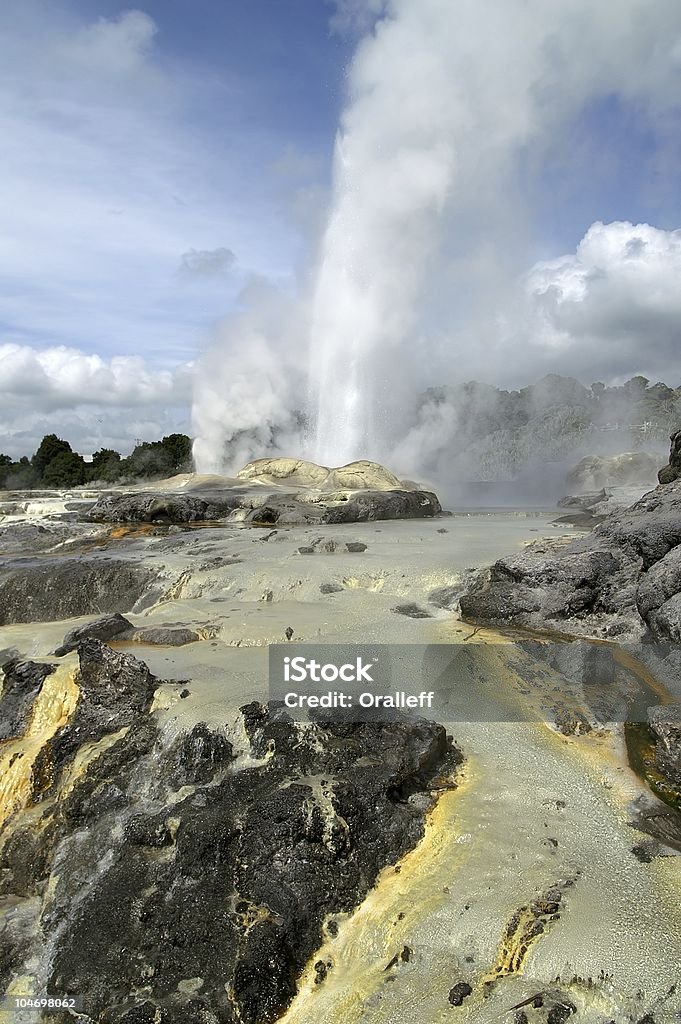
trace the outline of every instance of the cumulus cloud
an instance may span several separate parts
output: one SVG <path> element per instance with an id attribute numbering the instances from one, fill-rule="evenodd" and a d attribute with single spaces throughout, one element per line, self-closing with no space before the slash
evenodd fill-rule
<path id="1" fill-rule="evenodd" d="M 182 430 L 187 428 L 187 406 L 191 394 L 193 367 L 190 363 L 165 371 L 153 370 L 141 356 L 113 357 L 109 360 L 71 348 L 60 346 L 39 350 L 27 345 L 7 343 L 0 345 L 0 434 L 4 435 L 0 446 L 5 453 L 16 457 L 32 453 L 44 433 L 62 430 L 74 447 L 85 444 L 85 453 L 102 446 L 131 448 L 136 438 L 157 439 L 157 430 L 172 424 L 182 424 Z"/>
<path id="2" fill-rule="evenodd" d="M 526 277 L 531 343 L 528 352 L 529 360 L 538 358 L 543 362 L 557 362 L 580 376 L 603 376 L 609 380 L 620 379 L 639 373 L 652 377 L 670 377 L 668 383 L 679 384 L 676 366 L 681 325 L 681 230 L 667 231 L 643 224 L 597 222 L 591 226 L 574 253 L 535 265 Z"/>

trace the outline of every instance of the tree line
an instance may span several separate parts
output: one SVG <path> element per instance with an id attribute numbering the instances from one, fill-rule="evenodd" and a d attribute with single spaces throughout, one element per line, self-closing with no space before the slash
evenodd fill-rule
<path id="1" fill-rule="evenodd" d="M 192 439 L 184 434 L 174 433 L 164 437 L 159 441 L 138 443 L 129 457 L 124 457 L 113 449 L 103 448 L 93 454 L 91 461 L 86 461 L 81 454 L 73 450 L 69 442 L 53 434 L 45 435 L 31 458 L 25 456 L 16 461 L 0 453 L 0 489 L 64 488 L 81 486 L 90 483 L 123 483 L 140 479 L 157 479 L 192 470 Z"/>

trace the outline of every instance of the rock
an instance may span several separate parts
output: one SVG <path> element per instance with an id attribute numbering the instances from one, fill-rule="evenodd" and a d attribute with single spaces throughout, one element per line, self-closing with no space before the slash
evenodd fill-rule
<path id="1" fill-rule="evenodd" d="M 54 671 L 55 666 L 30 661 L 12 660 L 3 665 L 2 689 L 0 696 L 0 741 L 21 737 L 28 723 L 33 702 L 42 687 L 44 679 Z"/>
<path id="2" fill-rule="evenodd" d="M 547 1018 L 547 1024 L 564 1024 L 572 1015 L 577 1013 L 577 1008 L 572 1002 L 565 1001 L 556 1004 L 550 1009 Z"/>
<path id="3" fill-rule="evenodd" d="M 462 585 L 449 585 L 432 590 L 428 595 L 428 602 L 439 608 L 450 610 L 454 608 L 458 604 L 459 598 L 464 589 Z"/>
<path id="4" fill-rule="evenodd" d="M 199 641 L 202 637 L 195 631 L 188 628 L 179 628 L 158 626 L 135 629 L 130 638 L 134 643 L 165 646 L 182 646 Z"/>
<path id="5" fill-rule="evenodd" d="M 418 619 L 431 618 L 431 614 L 414 603 L 406 603 L 395 606 L 390 610 L 394 612 L 411 618 Z"/>
<path id="6" fill-rule="evenodd" d="M 296 487 L 319 487 L 328 479 L 329 469 L 311 462 L 299 459 L 280 457 L 278 458 L 262 458 L 249 463 L 241 469 L 237 475 L 240 480 L 270 484 L 284 481 Z"/>
<path id="7" fill-rule="evenodd" d="M 586 491 L 616 486 L 638 485 L 645 487 L 655 485 L 658 463 L 655 456 L 644 452 L 628 452 L 607 456 L 586 456 L 568 474 L 567 480 L 570 485 Z"/>
<path id="8" fill-rule="evenodd" d="M 80 523 L 66 523 L 46 521 L 39 522 L 23 521 L 0 524 L 0 552 L 5 555 L 25 554 L 30 555 L 54 549 L 67 542 L 91 536 L 95 533 L 99 532 L 97 528 Z"/>
<path id="9" fill-rule="evenodd" d="M 142 663 L 89 638 L 79 645 L 81 697 L 74 717 L 56 737 L 39 768 L 51 778 L 51 793 L 60 793 L 63 780 L 70 780 L 58 807 L 38 795 L 23 827 L 21 821 L 0 853 L 0 879 L 4 893 L 15 899 L 19 890 L 33 895 L 42 916 L 29 941 L 5 949 L 12 974 L 26 973 L 28 963 L 48 962 L 47 991 L 78 993 L 84 1017 L 113 1024 L 134 1020 L 189 1024 L 204 1020 L 257 1024 L 278 1019 L 294 995 L 302 969 L 320 945 L 328 915 L 347 914 L 367 895 L 384 866 L 396 863 L 423 835 L 425 811 L 400 797 L 409 792 L 430 793 L 435 778 L 451 772 L 460 759 L 441 726 L 425 722 L 371 724 L 312 721 L 303 734 L 282 711 L 255 703 L 242 708 L 243 724 L 252 755 L 240 768 L 225 734 L 202 723 L 179 735 L 158 730 L 148 712 L 157 681 Z M 81 747 L 90 752 L 75 774 L 70 770 Z M 326 961 L 315 972 L 322 981 L 332 963 Z"/>
<path id="10" fill-rule="evenodd" d="M 367 544 L 360 542 L 347 542 L 345 546 L 346 546 L 346 550 L 350 553 L 361 553 L 367 550 Z"/>
<path id="11" fill-rule="evenodd" d="M 681 477 L 681 429 L 670 436 L 670 452 L 668 465 L 661 469 L 658 474 L 658 479 L 660 484 L 665 485 L 673 482 Z"/>
<path id="12" fill-rule="evenodd" d="M 546 543 L 527 547 L 522 553 L 502 559 L 476 577 L 460 601 L 462 615 L 471 621 L 493 624 L 510 624 L 539 629 L 557 629 L 574 634 L 617 636 L 623 639 L 639 639 L 649 633 L 659 639 L 675 639 L 681 636 L 681 564 L 677 546 L 681 543 L 681 480 L 651 491 L 629 508 L 612 513 L 590 533 L 566 545 Z"/>
<path id="13" fill-rule="evenodd" d="M 592 727 L 586 718 L 582 713 L 562 708 L 555 710 L 555 725 L 558 731 L 567 736 L 582 735 L 592 731 Z"/>
<path id="14" fill-rule="evenodd" d="M 157 579 L 157 573 L 147 568 L 119 560 L 99 558 L 70 558 L 45 560 L 33 565 L 15 565 L 0 570 L 0 626 L 18 622 L 50 621 L 100 613 L 130 612 L 144 598 L 153 600 L 153 586 Z"/>
<path id="15" fill-rule="evenodd" d="M 322 583 L 319 588 L 320 592 L 325 595 L 342 592 L 344 589 L 341 585 L 334 583 Z"/>
<path id="16" fill-rule="evenodd" d="M 329 468 L 299 459 L 287 458 L 263 458 L 247 464 L 237 475 L 239 479 L 268 484 L 281 483 L 323 491 L 342 490 L 370 490 L 403 489 L 400 480 L 378 463 L 362 460 L 350 463 L 342 467 Z"/>
<path id="17" fill-rule="evenodd" d="M 238 490 L 226 490 L 222 492 L 212 492 L 204 497 L 199 495 L 182 493 L 168 494 L 141 492 L 108 495 L 100 498 L 87 514 L 88 519 L 98 522 L 138 522 L 166 524 L 215 521 L 223 519 L 236 508 L 242 507 L 243 492 Z"/>
<path id="18" fill-rule="evenodd" d="M 205 723 L 200 722 L 188 733 L 182 735 L 172 744 L 165 757 L 163 772 L 175 790 L 188 785 L 205 784 L 215 779 L 217 773 L 228 766 L 234 759 L 232 744 L 221 732 L 211 730 Z"/>
<path id="19" fill-rule="evenodd" d="M 450 989 L 448 997 L 449 1003 L 453 1006 L 461 1006 L 466 998 L 472 994 L 472 987 L 467 982 L 459 982 Z"/>
<path id="20" fill-rule="evenodd" d="M 390 480 L 390 489 L 386 485 L 386 478 L 378 474 L 375 486 L 360 490 L 329 490 L 297 492 L 280 491 L 265 495 L 253 489 L 235 487 L 211 491 L 205 494 L 181 492 L 175 493 L 137 492 L 102 496 L 87 514 L 87 518 L 99 522 L 141 522 L 168 525 L 204 521 L 242 521 L 261 526 L 340 523 L 385 519 L 430 517 L 441 513 L 439 501 L 432 492 L 402 488 L 395 477 Z M 296 471 L 273 480 L 297 481 Z M 299 466 L 301 460 L 283 460 Z M 332 479 L 331 484 L 337 489 L 338 481 Z M 260 460 L 269 464 L 281 460 Z M 262 480 L 270 480 L 266 473 Z"/>
<path id="21" fill-rule="evenodd" d="M 662 706 L 656 706 L 648 710 L 648 721 L 657 739 L 655 751 L 655 761 L 658 769 L 674 786 L 681 786 L 681 703 Z"/>
<path id="22" fill-rule="evenodd" d="M 355 522 L 409 518 L 428 518 L 441 513 L 441 507 L 435 493 L 420 490 L 408 491 L 392 490 L 383 492 L 377 491 L 358 492 L 346 501 L 330 507 L 324 517 L 324 522 L 332 523 Z"/>
<path id="23" fill-rule="evenodd" d="M 313 546 L 302 546 L 297 549 L 299 554 L 305 555 L 314 554 L 315 550 Z"/>
<path id="24" fill-rule="evenodd" d="M 390 490 L 386 491 L 360 491 L 342 495 L 321 493 L 315 501 L 299 500 L 295 495 L 271 494 L 246 514 L 245 521 L 261 526 L 306 524 L 319 525 L 408 518 L 425 518 L 437 515 L 442 511 L 437 497 L 431 492 Z"/>
<path id="25" fill-rule="evenodd" d="M 115 638 L 122 639 L 134 629 L 133 624 L 118 612 L 113 614 L 102 616 L 81 626 L 75 627 L 66 634 L 61 644 L 54 652 L 56 656 L 62 656 L 75 649 L 82 640 L 92 638 L 104 641 Z"/>

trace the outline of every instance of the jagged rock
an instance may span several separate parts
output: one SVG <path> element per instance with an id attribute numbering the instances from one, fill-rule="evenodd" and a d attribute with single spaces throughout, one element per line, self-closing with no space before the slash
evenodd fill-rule
<path id="1" fill-rule="evenodd" d="M 668 465 L 664 467 L 659 471 L 658 476 L 659 483 L 663 485 L 669 484 L 681 477 L 681 429 L 670 436 L 670 452 Z"/>
<path id="2" fill-rule="evenodd" d="M 90 638 L 80 641 L 78 648 L 80 666 L 76 678 L 79 691 L 79 697 L 73 717 L 42 748 L 36 760 L 35 776 L 42 792 L 47 792 L 53 785 L 59 772 L 74 756 L 82 744 L 99 741 L 104 736 L 130 726 L 150 707 L 154 693 L 160 683 L 144 663 L 127 654 L 113 650 L 100 640 Z"/>
<path id="3" fill-rule="evenodd" d="M 142 598 L 152 594 L 157 574 L 150 569 L 120 560 L 97 558 L 65 558 L 58 560 L 46 560 L 36 565 L 16 565 L 0 569 L 0 626 L 18 622 L 52 621 L 99 613 L 130 612 Z"/>
<path id="4" fill-rule="evenodd" d="M 55 666 L 31 661 L 11 660 L 3 665 L 2 688 L 0 696 L 0 741 L 18 737 L 24 733 L 30 714 L 32 704 L 40 689 L 45 678 L 54 671 Z"/>
<path id="5" fill-rule="evenodd" d="M 31 811 L 18 820 L 0 855 L 0 889 L 11 898 L 31 896 L 41 923 L 26 936 L 5 932 L 6 977 L 26 973 L 28 963 L 49 962 L 48 990 L 78 994 L 85 1018 L 108 1024 L 138 1021 L 192 1024 L 203 1019 L 225 1024 L 257 1024 L 278 1018 L 294 995 L 299 973 L 320 944 L 327 915 L 348 913 L 366 896 L 384 865 L 395 862 L 421 838 L 431 790 L 441 775 L 448 776 L 461 759 L 442 727 L 429 722 L 353 723 L 315 719 L 302 729 L 280 710 L 254 703 L 241 709 L 251 756 L 240 769 L 227 735 L 202 723 L 178 734 L 159 729 L 149 711 L 158 681 L 140 661 L 90 638 L 80 642 L 79 699 L 71 719 L 44 748 L 35 767 L 36 784 Z M 66 1024 L 69 1016 L 56 1012 L 54 1024 Z M 58 928 L 59 942 L 47 948 Z"/>
<path id="6" fill-rule="evenodd" d="M 191 731 L 180 736 L 172 745 L 168 751 L 164 763 L 164 773 L 175 790 L 183 786 L 209 783 L 215 776 L 217 772 L 226 767 L 234 758 L 232 745 L 223 733 L 211 729 L 204 723 L 198 723 Z"/>
<path id="7" fill-rule="evenodd" d="M 520 554 L 499 560 L 492 568 L 478 575 L 460 601 L 462 613 L 469 620 L 494 624 L 511 624 L 590 635 L 598 632 L 638 640 L 649 630 L 656 637 L 673 640 L 681 635 L 681 601 L 677 597 L 681 585 L 678 546 L 681 542 L 681 480 L 651 491 L 628 509 L 611 514 L 589 534 L 567 545 L 543 544 L 529 547 Z"/>
<path id="8" fill-rule="evenodd" d="M 453 1006 L 461 1006 L 466 998 L 472 994 L 472 987 L 467 982 L 458 982 L 449 992 L 448 1001 Z"/>
<path id="9" fill-rule="evenodd" d="M 648 721 L 657 738 L 655 756 L 657 768 L 676 786 L 681 785 L 681 703 L 651 708 L 648 712 Z"/>
<path id="10" fill-rule="evenodd" d="M 115 638 L 122 639 L 134 629 L 133 624 L 120 613 L 103 616 L 83 625 L 75 627 L 66 634 L 61 644 L 54 652 L 56 656 L 62 656 L 75 649 L 82 640 L 92 638 L 104 641 Z"/>

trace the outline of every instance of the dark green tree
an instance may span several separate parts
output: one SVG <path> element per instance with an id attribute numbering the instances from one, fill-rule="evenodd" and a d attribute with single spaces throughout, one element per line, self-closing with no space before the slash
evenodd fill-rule
<path id="1" fill-rule="evenodd" d="M 63 453 L 69 453 L 72 451 L 71 446 L 67 441 L 61 439 L 54 434 L 44 436 L 37 450 L 33 456 L 31 462 L 32 466 L 41 478 L 45 470 L 52 460 L 57 456 Z"/>
<path id="2" fill-rule="evenodd" d="M 74 487 L 84 484 L 86 477 L 86 469 L 83 457 L 77 453 L 70 450 L 60 452 L 49 462 L 42 475 L 42 482 L 49 487 Z"/>
<path id="3" fill-rule="evenodd" d="M 135 447 L 131 455 L 124 462 L 122 467 L 126 476 L 132 478 L 157 478 L 170 475 L 175 471 L 172 457 L 159 440 L 155 442 L 143 442 Z"/>
<path id="4" fill-rule="evenodd" d="M 7 455 L 0 453 L 0 488 L 4 488 L 13 463 L 12 459 Z"/>
<path id="5" fill-rule="evenodd" d="M 102 481 L 110 483 L 119 479 L 122 474 L 122 459 L 120 454 L 114 450 L 104 448 L 94 453 L 92 457 L 92 462 L 88 465 L 86 464 L 88 481 Z"/>
<path id="6" fill-rule="evenodd" d="M 171 461 L 174 472 L 187 472 L 191 471 L 192 465 L 192 442 L 191 438 L 184 434 L 178 433 L 173 433 L 162 438 L 161 444 L 168 455 Z"/>

